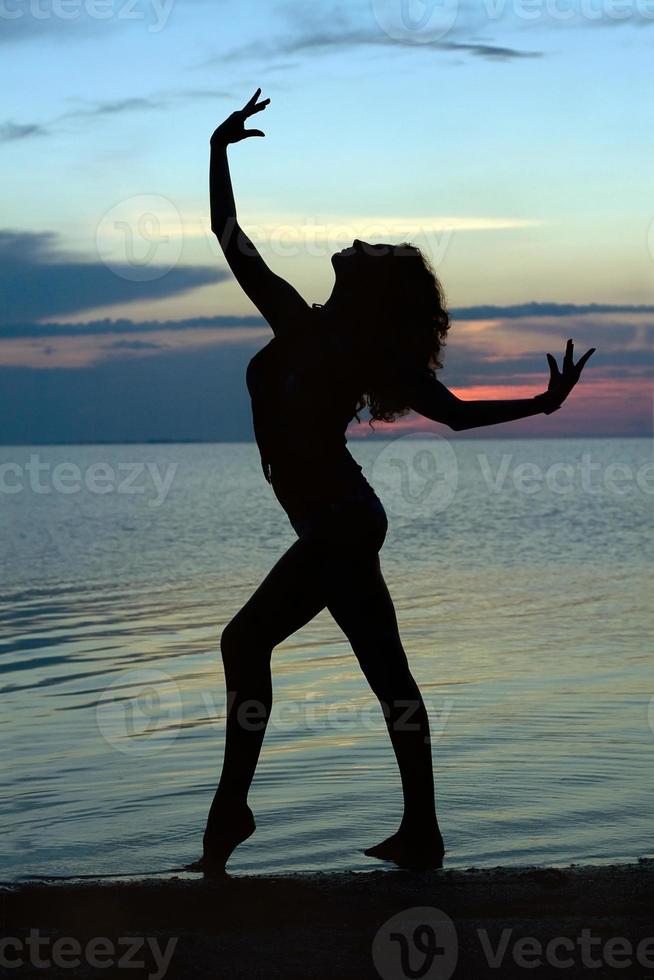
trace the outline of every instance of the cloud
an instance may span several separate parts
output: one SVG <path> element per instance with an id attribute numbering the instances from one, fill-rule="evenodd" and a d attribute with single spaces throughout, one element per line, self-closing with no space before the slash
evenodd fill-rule
<path id="1" fill-rule="evenodd" d="M 51 323 L 43 324 L 26 322 L 18 323 L 10 323 L 0 326 L 0 341 L 4 339 L 35 339 L 98 336 L 113 336 L 167 332 L 176 333 L 200 329 L 221 331 L 232 328 L 253 327 L 260 328 L 267 325 L 262 317 L 254 315 L 250 316 L 222 315 L 224 316 L 191 318 L 183 321 L 134 321 L 130 319 L 111 320 L 107 319 L 82 323 Z"/>
<path id="2" fill-rule="evenodd" d="M 206 351 L 177 351 L 153 357 L 135 357 L 129 360 L 112 360 L 80 369 L 45 369 L 0 367 L 0 444 L 49 444 L 54 443 L 180 441 L 249 441 L 253 438 L 249 398 L 244 379 L 244 371 L 253 351 L 240 348 L 225 347 Z"/>
<path id="3" fill-rule="evenodd" d="M 576 315 L 628 313 L 654 313 L 654 305 L 612 304 L 570 304 L 539 302 L 524 303 L 506 306 L 484 305 L 462 308 L 453 312 L 457 318 L 470 320 L 509 319 L 533 317 L 567 317 Z"/>
<path id="4" fill-rule="evenodd" d="M 543 52 L 539 51 L 527 51 L 510 47 L 478 43 L 440 42 L 439 46 L 444 50 L 455 51 L 463 51 L 489 60 L 506 61 L 517 59 L 522 59 L 539 58 L 543 56 Z"/>
<path id="5" fill-rule="evenodd" d="M 577 357 L 591 346 L 598 349 L 592 359 L 592 378 L 649 385 L 654 357 L 654 318 L 650 307 L 560 304 L 536 304 L 541 315 L 522 318 L 518 315 L 523 306 L 464 308 L 454 311 L 454 321 L 445 352 L 444 381 L 462 390 L 487 385 L 536 387 L 544 382 L 548 372 L 545 354 L 548 350 L 561 360 L 567 337 L 574 337 Z M 86 323 L 15 323 L 0 328 L 0 365 L 55 369 L 84 368 L 118 358 L 173 356 L 194 350 L 212 351 L 223 349 L 241 350 L 244 360 L 270 337 L 270 328 L 260 316 L 234 316 L 201 317 L 180 321 L 99 320 Z M 485 313 L 489 310 L 507 312 L 506 318 L 474 319 L 478 310 Z M 593 313 L 597 309 L 612 312 Z"/>
<path id="6" fill-rule="evenodd" d="M 83 118 L 123 114 L 129 112 L 158 109 L 166 107 L 166 99 L 147 97 L 130 97 L 116 100 L 102 101 L 83 105 L 64 114 L 58 118 Z"/>
<path id="7" fill-rule="evenodd" d="M 260 315 L 220 315 L 165 321 L 137 321 L 125 318 L 117 320 L 105 319 L 80 323 L 50 322 L 45 324 L 30 322 L 12 322 L 8 317 L 0 327 L 0 339 L 35 339 L 109 335 L 113 336 L 167 332 L 174 333 L 194 330 L 221 331 L 234 328 L 263 328 L 267 323 Z M 631 315 L 654 314 L 654 305 L 570 304 L 532 302 L 507 306 L 485 305 L 457 308 L 450 310 L 454 321 L 538 320 L 551 318 L 594 317 L 588 323 L 595 324 L 600 315 Z M 634 337 L 645 328 L 627 323 L 613 325 L 622 340 Z M 654 330 L 653 325 L 647 327 L 648 332 Z M 511 329 L 513 324 L 509 323 L 504 326 Z M 2 235 L 0 231 L 0 257 Z"/>
<path id="8" fill-rule="evenodd" d="M 366 215 L 354 214 L 332 215 L 327 223 L 306 215 L 289 213 L 276 215 L 258 212 L 244 215 L 245 224 L 252 225 L 252 239 L 263 247 L 276 246 L 288 256 L 290 245 L 301 245 L 305 252 L 316 256 L 316 248 L 326 246 L 325 256 L 356 238 L 370 242 L 412 241 L 424 238 L 430 254 L 442 256 L 453 232 L 476 232 L 531 228 L 547 224 L 541 219 L 506 216 L 461 215 Z"/>
<path id="9" fill-rule="evenodd" d="M 0 125 L 0 143 L 6 143 L 18 141 L 37 136 L 44 136 L 49 135 L 48 129 L 40 124 L 36 123 L 17 124 L 11 121 L 6 121 Z"/>
<path id="10" fill-rule="evenodd" d="M 481 347 L 473 348 L 452 343 L 445 355 L 445 374 L 443 378 L 447 384 L 462 388 L 486 384 L 504 385 L 508 386 L 533 383 L 533 378 L 541 378 L 544 383 L 549 373 L 544 351 L 536 353 L 523 353 L 499 358 L 492 356 Z M 594 338 L 600 348 L 593 356 L 584 377 L 630 381 L 641 380 L 646 383 L 651 379 L 652 355 L 651 343 L 646 349 L 624 350 L 609 349 L 609 345 L 603 343 L 596 326 Z M 557 350 L 554 344 L 550 344 L 551 350 L 561 363 L 564 344 Z M 575 359 L 584 349 L 575 347 Z"/>
<path id="11" fill-rule="evenodd" d="M 576 357 L 592 346 L 598 349 L 592 361 L 595 366 L 601 363 L 604 377 L 625 374 L 644 377 L 651 373 L 654 360 L 654 309 L 651 305 L 567 304 L 529 303 L 509 307 L 479 306 L 455 312 L 452 337 L 464 337 L 467 354 L 479 348 L 481 327 L 490 331 L 488 343 L 493 346 L 495 360 L 511 371 L 516 362 L 512 351 L 532 352 L 548 351 L 561 355 L 567 338 L 574 338 Z"/>
<path id="12" fill-rule="evenodd" d="M 321 29 L 312 30 L 285 38 L 280 37 L 269 43 L 254 42 L 232 50 L 209 62 L 214 63 L 254 58 L 259 59 L 263 56 L 276 57 L 294 55 L 310 51 L 322 53 L 358 46 L 389 47 L 393 49 L 408 48 L 414 51 L 432 52 L 436 51 L 464 53 L 494 61 L 506 61 L 541 57 L 543 52 L 522 50 L 511 47 L 486 43 L 448 40 L 441 39 L 419 44 L 409 38 L 394 38 L 382 32 L 361 28 L 348 28 L 340 31 Z"/>
<path id="13" fill-rule="evenodd" d="M 148 350 L 160 350 L 162 346 L 161 344 L 137 340 L 119 340 L 108 345 L 108 349 L 117 350 L 141 351 Z"/>
<path id="14" fill-rule="evenodd" d="M 0 142 L 10 142 L 36 136 L 55 136 L 60 129 L 57 124 L 64 120 L 72 120 L 114 116 L 137 111 L 148 111 L 166 108 L 168 104 L 163 98 L 145 97 L 133 97 L 122 99 L 83 104 L 52 119 L 45 125 L 38 123 L 28 123 L 18 124 L 8 120 L 0 125 Z"/>
<path id="15" fill-rule="evenodd" d="M 453 25 L 446 35 L 429 40 L 411 35 L 403 36 L 402 32 L 385 32 L 373 16 L 375 8 L 367 4 L 346 6 L 339 4 L 328 7 L 287 3 L 278 8 L 278 12 L 286 18 L 288 26 L 286 31 L 270 40 L 250 42 L 221 55 L 215 62 L 256 58 L 266 55 L 270 58 L 282 58 L 307 53 L 325 54 L 363 46 L 385 48 L 396 51 L 403 48 L 432 54 L 438 52 L 466 54 L 491 61 L 508 61 L 542 57 L 541 51 L 522 50 L 508 45 L 488 42 L 473 35 L 462 26 Z"/>
<path id="16" fill-rule="evenodd" d="M 251 407 L 245 381 L 246 366 L 253 353 L 251 345 L 224 345 L 209 350 L 178 350 L 124 360 L 112 360 L 79 368 L 52 368 L 0 367 L 0 444 L 26 444 L 173 441 L 252 441 Z M 624 377 L 602 380 L 602 372 L 589 367 L 568 409 L 553 419 L 541 419 L 542 427 L 535 434 L 602 434 L 647 435 L 651 430 L 651 400 L 648 381 Z M 455 369 L 444 372 L 443 381 L 465 398 L 526 397 L 541 389 L 548 373 L 544 358 L 522 357 L 510 365 L 481 364 L 481 358 L 463 363 L 463 355 Z M 535 431 L 528 421 L 471 434 L 510 436 Z M 352 426 L 351 435 L 368 436 L 367 425 Z M 406 419 L 407 427 L 421 427 L 419 416 Z M 394 427 L 391 432 L 398 435 L 401 429 Z"/>
<path id="17" fill-rule="evenodd" d="M 17 323 L 0 328 L 0 443 L 26 443 L 171 440 L 251 440 L 250 405 L 244 379 L 246 366 L 254 351 L 268 340 L 271 333 L 259 315 L 202 317 L 179 321 L 98 320 L 85 323 Z M 542 303 L 507 306 L 481 306 L 455 309 L 441 380 L 464 398 L 527 397 L 545 386 L 549 371 L 544 354 L 548 348 L 560 358 L 566 337 L 597 347 L 576 397 L 577 409 L 563 415 L 559 434 L 648 434 L 651 420 L 651 368 L 654 337 L 654 306 Z M 79 358 L 62 358 L 62 349 L 67 345 Z M 541 434 L 553 434 L 552 425 L 544 422 Z M 361 426 L 352 434 L 367 435 L 367 426 Z M 28 357 L 30 350 L 40 352 L 40 360 Z M 12 349 L 24 358 L 10 359 Z M 483 435 L 510 433 L 505 429 Z M 526 422 L 519 431 L 531 432 Z M 84 357 L 87 346 L 94 357 Z M 406 424 L 416 428 L 413 416 Z"/>
<path id="18" fill-rule="evenodd" d="M 148 281 L 133 282 L 129 277 L 134 271 L 128 264 L 115 263 L 110 269 L 101 262 L 87 262 L 75 256 L 67 256 L 58 246 L 55 234 L 0 230 L 0 293 L 3 297 L 3 321 L 8 323 L 47 318 L 112 305 L 160 298 L 180 294 L 197 287 L 230 279 L 228 271 L 206 266 L 178 266 L 169 270 L 152 265 L 147 271 L 151 277 Z"/>
<path id="19" fill-rule="evenodd" d="M 36 136 L 54 136 L 65 130 L 65 122 L 108 119 L 130 113 L 169 110 L 176 105 L 203 99 L 210 99 L 214 101 L 219 99 L 232 100 L 234 95 L 223 90 L 197 89 L 164 90 L 149 96 L 137 96 L 112 100 L 85 101 L 78 99 L 72 100 L 78 104 L 72 108 L 52 118 L 45 124 L 31 122 L 21 124 L 8 120 L 0 124 L 0 143 L 9 142 Z"/>
<path id="20" fill-rule="evenodd" d="M 139 111 L 154 111 L 171 108 L 174 104 L 205 99 L 234 99 L 233 93 L 221 90 L 199 89 L 178 89 L 174 90 L 163 90 L 148 96 L 137 96 L 113 100 L 99 100 L 92 102 L 83 102 L 75 108 L 57 118 L 84 118 L 110 116 Z"/>

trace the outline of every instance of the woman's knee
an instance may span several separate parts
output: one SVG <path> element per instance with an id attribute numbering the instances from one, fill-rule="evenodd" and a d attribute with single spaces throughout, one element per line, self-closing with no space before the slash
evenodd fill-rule
<path id="1" fill-rule="evenodd" d="M 247 662 L 251 667 L 255 658 L 267 659 L 271 652 L 263 641 L 254 623 L 250 622 L 248 618 L 237 614 L 223 629 L 220 641 L 221 656 L 225 667 L 233 667 Z"/>
<path id="2" fill-rule="evenodd" d="M 389 660 L 381 658 L 360 660 L 361 667 L 372 690 L 379 700 L 387 703 L 397 698 L 415 697 L 416 685 L 405 657 L 395 657 Z"/>

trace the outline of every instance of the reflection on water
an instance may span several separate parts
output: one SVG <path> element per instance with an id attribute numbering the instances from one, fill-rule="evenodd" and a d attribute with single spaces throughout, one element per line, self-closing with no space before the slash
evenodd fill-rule
<path id="1" fill-rule="evenodd" d="M 403 439 L 391 446 L 380 442 L 352 447 L 388 508 L 390 527 L 382 559 L 409 655 L 431 715 L 439 802 L 450 867 L 520 863 L 600 862 L 650 854 L 652 677 L 647 627 L 651 577 L 646 559 L 653 484 L 651 444 L 645 440 L 444 441 Z M 220 630 L 295 535 L 260 473 L 254 445 L 1 449 L 0 463 L 11 463 L 0 498 L 0 668 L 2 673 L 3 875 L 4 879 L 39 874 L 136 873 L 173 867 L 198 857 L 201 831 L 220 767 L 225 704 L 218 650 Z M 234 872 L 378 868 L 360 850 L 394 829 L 401 810 L 399 784 L 383 721 L 345 640 L 325 612 L 274 652 L 275 706 L 252 796 L 259 832 L 238 851 L 230 866 Z M 130 472 L 133 492 L 117 490 Z M 175 474 L 164 493 L 165 474 Z"/>

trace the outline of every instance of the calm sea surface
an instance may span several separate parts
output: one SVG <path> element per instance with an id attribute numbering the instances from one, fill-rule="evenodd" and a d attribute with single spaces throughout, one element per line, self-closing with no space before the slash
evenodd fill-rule
<path id="1" fill-rule="evenodd" d="M 386 506 L 390 525 L 381 558 L 408 653 L 432 718 L 439 811 L 451 867 L 628 860 L 652 854 L 654 686 L 651 651 L 653 448 L 649 440 L 417 440 L 404 438 L 349 444 Z M 219 445 L 0 448 L 0 647 L 2 802 L 2 878 L 103 873 L 141 873 L 174 867 L 199 857 L 204 820 L 219 773 L 225 705 L 218 646 L 220 631 L 295 536 L 260 471 L 255 446 Z M 234 873 L 381 868 L 360 851 L 395 829 L 401 812 L 399 781 L 381 716 L 344 638 L 327 613 L 322 614 L 274 651 L 275 706 L 251 798 L 259 829 L 229 864 Z"/>

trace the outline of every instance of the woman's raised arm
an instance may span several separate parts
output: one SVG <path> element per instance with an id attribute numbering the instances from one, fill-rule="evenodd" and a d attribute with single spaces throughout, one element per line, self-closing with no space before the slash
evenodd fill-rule
<path id="1" fill-rule="evenodd" d="M 239 226 L 227 155 L 227 146 L 250 137 L 263 137 L 264 133 L 257 129 L 245 130 L 245 121 L 251 116 L 265 109 L 271 100 L 257 101 L 262 90 L 258 89 L 243 109 L 233 113 L 216 129 L 211 138 L 210 184 L 211 227 L 218 240 L 230 268 L 243 290 L 277 334 L 289 329 L 298 318 L 310 309 L 308 304 L 290 284 L 270 270 L 251 240 Z"/>
<path id="2" fill-rule="evenodd" d="M 558 409 L 578 381 L 583 368 L 596 348 L 590 348 L 575 365 L 573 358 L 573 341 L 568 340 L 561 372 L 553 355 L 547 354 L 550 370 L 550 380 L 547 390 L 531 398 L 499 400 L 464 400 L 459 398 L 444 385 L 428 372 L 418 376 L 412 386 L 411 407 L 420 414 L 434 421 L 442 422 L 456 431 L 508 422 L 542 413 L 549 414 Z"/>

